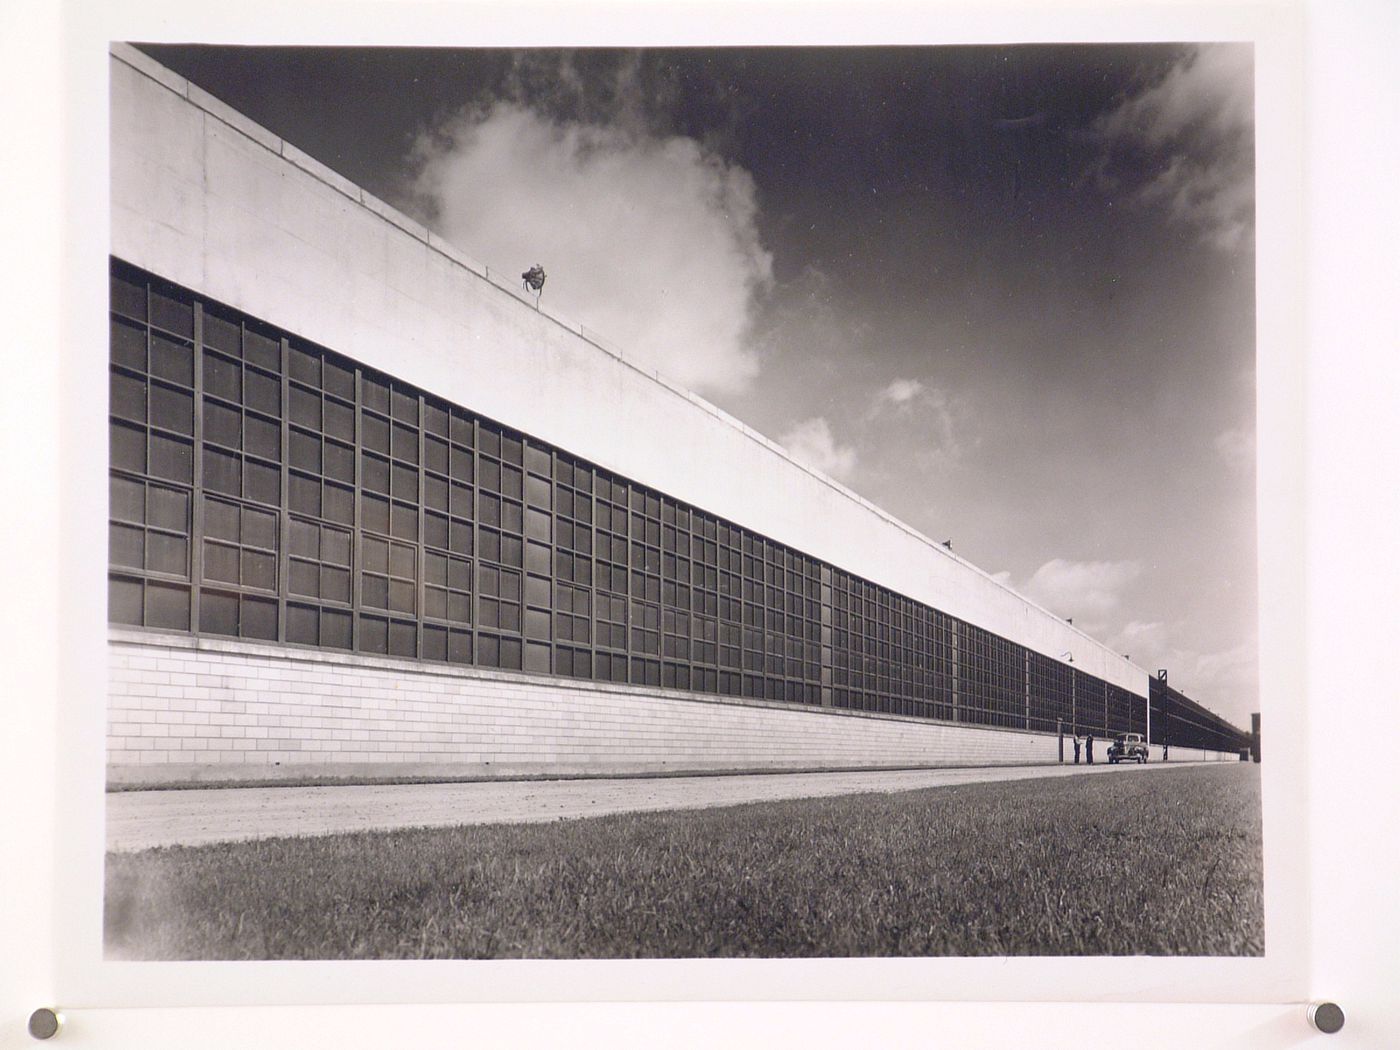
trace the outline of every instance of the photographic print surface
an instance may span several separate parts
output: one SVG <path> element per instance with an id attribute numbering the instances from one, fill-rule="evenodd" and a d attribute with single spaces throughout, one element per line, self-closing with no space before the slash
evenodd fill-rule
<path id="1" fill-rule="evenodd" d="M 635 958 L 1263 954 L 1254 526 L 1253 51 L 1247 43 L 1092 46 L 510 50 L 113 46 L 107 952 L 112 959 Z"/>

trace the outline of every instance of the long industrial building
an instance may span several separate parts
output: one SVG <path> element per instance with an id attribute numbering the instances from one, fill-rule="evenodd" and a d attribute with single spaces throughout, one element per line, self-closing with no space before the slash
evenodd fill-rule
<path id="1" fill-rule="evenodd" d="M 1062 761 L 1066 734 L 1147 733 L 1155 760 L 1235 759 L 1250 737 L 1069 624 L 790 456 L 758 433 L 538 306 L 513 273 L 497 274 L 138 51 L 119 44 L 111 49 L 109 781 L 127 783 L 302 777 L 567 775 L 730 770 L 878 768 Z"/>

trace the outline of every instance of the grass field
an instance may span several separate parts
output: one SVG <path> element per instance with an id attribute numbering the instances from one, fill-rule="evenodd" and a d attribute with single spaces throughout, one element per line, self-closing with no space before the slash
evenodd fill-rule
<path id="1" fill-rule="evenodd" d="M 801 957 L 1027 955 L 1255 955 L 1263 953 L 1261 834 L 1257 766 L 1229 764 L 1142 775 L 1078 777 L 946 787 L 894 794 L 770 802 L 718 809 L 620 815 L 543 824 L 409 830 L 153 850 L 107 857 L 105 933 L 109 958 L 188 959 Z"/>

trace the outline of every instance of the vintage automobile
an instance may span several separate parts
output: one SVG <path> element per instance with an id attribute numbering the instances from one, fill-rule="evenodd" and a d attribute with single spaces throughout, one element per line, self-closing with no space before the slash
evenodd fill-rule
<path id="1" fill-rule="evenodd" d="M 1136 761 L 1140 763 L 1146 763 L 1148 758 L 1148 750 L 1147 745 L 1142 735 L 1137 733 L 1119 734 L 1109 748 L 1108 753 L 1108 759 L 1111 764 L 1116 764 L 1121 761 Z"/>

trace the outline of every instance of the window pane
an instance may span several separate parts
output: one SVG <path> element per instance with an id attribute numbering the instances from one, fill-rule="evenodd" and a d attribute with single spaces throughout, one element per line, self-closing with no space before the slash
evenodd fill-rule
<path id="1" fill-rule="evenodd" d="M 323 566 L 321 570 L 321 597 L 325 600 L 350 603 L 351 599 L 351 579 L 349 570 L 327 566 Z"/>
<path id="2" fill-rule="evenodd" d="M 388 544 L 380 539 L 368 536 L 363 539 L 362 548 L 363 567 L 368 571 L 380 573 L 388 573 Z"/>
<path id="3" fill-rule="evenodd" d="M 288 363 L 288 373 L 290 377 L 306 383 L 314 387 L 319 387 L 321 382 L 320 375 L 320 356 L 311 351 L 293 345 L 289 348 Z"/>
<path id="4" fill-rule="evenodd" d="M 529 538 L 546 543 L 551 541 L 551 520 L 549 514 L 532 508 L 527 510 L 525 521 L 525 533 Z"/>
<path id="5" fill-rule="evenodd" d="M 319 644 L 319 613 L 315 608 L 289 603 L 287 609 L 287 642 L 310 645 Z M 295 578 L 295 569 L 292 576 Z"/>
<path id="6" fill-rule="evenodd" d="M 248 407 L 253 408 L 268 415 L 281 416 L 281 396 L 280 385 L 277 380 L 250 369 L 245 372 L 245 403 Z"/>
<path id="7" fill-rule="evenodd" d="M 350 566 L 350 557 L 351 537 L 349 533 L 326 527 L 322 532 L 321 557 L 323 561 L 342 566 Z"/>
<path id="8" fill-rule="evenodd" d="M 150 317 L 151 323 L 172 332 L 192 338 L 193 334 L 193 311 L 192 304 L 182 300 L 174 290 L 157 287 L 150 290 Z"/>
<path id="9" fill-rule="evenodd" d="M 231 495 L 239 495 L 241 490 L 240 480 L 241 466 L 238 458 L 206 445 L 203 450 L 203 479 L 205 487 L 211 490 Z"/>
<path id="10" fill-rule="evenodd" d="M 396 612 L 413 613 L 416 609 L 416 589 L 413 584 L 397 580 L 390 580 L 389 607 Z"/>
<path id="11" fill-rule="evenodd" d="M 190 598 L 188 589 L 151 582 L 146 584 L 146 625 L 153 627 L 188 630 L 190 623 Z"/>
<path id="12" fill-rule="evenodd" d="M 407 467 L 395 462 L 392 469 L 392 495 L 396 498 L 416 502 L 418 497 L 418 478 L 416 469 Z"/>
<path id="13" fill-rule="evenodd" d="M 273 513 L 246 507 L 242 511 L 242 542 L 249 545 L 272 549 L 277 547 L 277 532 L 278 516 Z"/>
<path id="14" fill-rule="evenodd" d="M 151 571 L 183 576 L 188 576 L 188 543 L 184 536 L 174 536 L 158 532 L 148 532 L 147 537 L 147 569 Z"/>
<path id="15" fill-rule="evenodd" d="M 411 658 L 417 656 L 416 627 L 412 624 L 408 624 L 397 621 L 393 621 L 390 626 L 390 654 L 397 656 Z"/>
<path id="16" fill-rule="evenodd" d="M 444 481 L 431 475 L 425 475 L 424 480 L 423 504 L 432 509 L 448 511 L 448 484 Z"/>
<path id="17" fill-rule="evenodd" d="M 280 371 L 280 343 L 275 339 L 250 327 L 245 331 L 244 342 L 244 356 L 246 360 L 270 371 Z"/>
<path id="18" fill-rule="evenodd" d="M 468 451 L 453 447 L 451 451 L 450 462 L 450 473 L 453 480 L 467 484 L 471 483 L 474 479 L 472 454 Z M 488 462 L 483 464 L 483 476 L 498 476 L 496 468 Z M 498 482 L 490 487 L 498 487 Z"/>
<path id="19" fill-rule="evenodd" d="M 321 429 L 321 398 L 319 393 L 307 390 L 297 385 L 291 385 L 289 395 L 289 412 L 288 417 L 291 422 L 317 430 Z"/>
<path id="20" fill-rule="evenodd" d="M 280 469 L 248 459 L 245 463 L 245 494 L 248 498 L 269 504 L 280 504 Z"/>
<path id="21" fill-rule="evenodd" d="M 550 673 L 550 646 L 546 643 L 530 642 L 525 647 L 525 659 L 524 670 L 540 673 Z"/>
<path id="22" fill-rule="evenodd" d="M 147 369 L 146 352 L 146 328 L 131 325 L 112 318 L 110 326 L 111 362 L 143 371 Z"/>
<path id="23" fill-rule="evenodd" d="M 146 286 L 142 279 L 119 272 L 110 274 L 110 306 L 113 311 L 144 321 L 147 314 Z"/>
<path id="24" fill-rule="evenodd" d="M 388 608 L 388 580 L 378 576 L 362 575 L 361 582 L 361 597 L 364 605 L 376 608 Z"/>
<path id="25" fill-rule="evenodd" d="M 401 544 L 393 544 L 390 553 L 390 573 L 397 576 L 411 578 L 415 573 L 415 559 L 413 549 Z"/>
<path id="26" fill-rule="evenodd" d="M 389 423 L 379 417 L 363 413 L 361 423 L 361 439 L 365 448 L 387 455 L 389 454 Z"/>
<path id="27" fill-rule="evenodd" d="M 470 555 L 473 551 L 473 531 L 470 525 L 455 520 L 451 523 L 450 548 L 455 553 Z"/>
<path id="28" fill-rule="evenodd" d="M 534 609 L 527 609 L 524 621 L 524 632 L 527 637 L 538 639 L 548 639 L 550 634 L 551 615 L 547 612 Z"/>
<path id="29" fill-rule="evenodd" d="M 140 523 L 145 520 L 144 507 L 145 486 L 141 483 L 113 475 L 109 480 L 109 511 L 112 518 L 129 522 Z"/>
<path id="30" fill-rule="evenodd" d="M 428 469 L 444 475 L 449 474 L 449 463 L 448 444 L 428 435 L 424 440 L 424 459 L 425 465 Z"/>
<path id="31" fill-rule="evenodd" d="M 542 478 L 532 475 L 527 478 L 526 489 L 526 498 L 529 503 L 540 508 L 549 509 L 551 505 L 552 487 L 548 481 Z"/>
<path id="32" fill-rule="evenodd" d="M 211 400 L 206 397 L 204 403 L 204 439 L 235 449 L 241 448 L 241 413 Z"/>
<path id="33" fill-rule="evenodd" d="M 204 530 L 207 535 L 214 538 L 237 542 L 239 535 L 239 519 L 237 507 L 221 500 L 207 499 L 205 503 L 205 521 Z"/>
<path id="34" fill-rule="evenodd" d="M 319 597 L 319 585 L 320 575 L 318 566 L 313 564 L 293 559 L 289 563 L 289 576 L 288 585 L 291 592 L 313 597 Z M 289 630 L 291 625 L 289 618 Z"/>
<path id="35" fill-rule="evenodd" d="M 151 424 L 187 435 L 193 435 L 193 400 L 191 394 L 153 383 L 150 393 Z"/>
<path id="36" fill-rule="evenodd" d="M 429 545 L 444 548 L 448 547 L 448 520 L 437 514 L 427 513 L 424 517 L 424 542 Z"/>
<path id="37" fill-rule="evenodd" d="M 354 483 L 354 459 L 353 450 L 347 447 L 328 440 L 324 447 L 324 469 L 326 476 L 350 484 Z"/>
<path id="38" fill-rule="evenodd" d="M 364 488 L 374 492 L 387 495 L 389 491 L 389 463 L 372 455 L 364 454 L 361 460 L 361 481 Z"/>
<path id="39" fill-rule="evenodd" d="M 391 516 L 391 534 L 400 539 L 413 540 L 417 539 L 418 519 L 418 513 L 416 508 L 402 505 L 396 502 L 392 505 Z"/>
<path id="40" fill-rule="evenodd" d="M 448 573 L 448 583 L 450 587 L 461 590 L 470 590 L 470 564 L 462 559 L 453 558 L 449 560 Z"/>
<path id="41" fill-rule="evenodd" d="M 349 442 L 354 440 L 354 413 L 352 408 L 327 398 L 323 407 L 323 429 L 326 434 L 340 439 Z"/>
<path id="42" fill-rule="evenodd" d="M 321 645 L 346 649 L 351 648 L 351 613 L 337 610 L 321 610 Z"/>
<path id="43" fill-rule="evenodd" d="M 150 440 L 150 471 L 152 475 L 169 480 L 188 483 L 192 482 L 193 464 L 192 446 L 190 442 L 152 433 Z"/>
<path id="44" fill-rule="evenodd" d="M 396 388 L 393 392 L 392 405 L 393 418 L 416 424 L 418 417 L 418 404 L 416 396 Z"/>
<path id="45" fill-rule="evenodd" d="M 366 494 L 361 496 L 361 510 L 362 526 L 367 529 L 387 534 L 389 530 L 389 505 L 387 500 L 379 497 Z"/>
<path id="46" fill-rule="evenodd" d="M 323 362 L 323 387 L 326 391 L 348 400 L 353 400 L 355 395 L 354 384 L 354 375 L 351 370 L 327 358 Z"/>
<path id="47" fill-rule="evenodd" d="M 288 499 L 290 510 L 313 517 L 320 517 L 322 513 L 321 502 L 321 484 L 317 480 L 292 472 L 288 478 Z"/>
<path id="48" fill-rule="evenodd" d="M 241 402 L 242 398 L 241 390 L 242 386 L 241 366 L 237 363 L 226 359 L 219 355 L 207 352 L 204 355 L 204 386 L 205 392 L 233 402 Z"/>
<path id="49" fill-rule="evenodd" d="M 324 487 L 323 497 L 324 503 L 323 513 L 326 518 L 341 524 L 350 525 L 353 521 L 353 495 L 351 490 L 327 481 Z"/>
<path id="50" fill-rule="evenodd" d="M 266 459 L 279 460 L 281 453 L 280 425 L 262 418 L 249 414 L 244 421 L 245 450 Z"/>
<path id="51" fill-rule="evenodd" d="M 137 422 L 144 422 L 146 418 L 146 382 L 142 379 L 113 371 L 110 378 L 110 413 L 119 417 Z"/>
<path id="52" fill-rule="evenodd" d="M 392 454 L 395 458 L 416 464 L 419 458 L 418 449 L 418 432 L 400 424 L 394 424 L 392 434 Z"/>
<path id="53" fill-rule="evenodd" d="M 187 387 L 193 386 L 193 350 L 189 345 L 173 341 L 154 332 L 151 337 L 150 356 L 150 370 L 151 374 L 180 384 Z"/>
<path id="54" fill-rule="evenodd" d="M 232 596 L 204 590 L 200 597 L 200 628 L 202 632 L 230 635 L 237 635 L 238 606 L 237 599 Z"/>
<path id="55" fill-rule="evenodd" d="M 110 427 L 110 456 L 112 466 L 141 473 L 146 472 L 146 435 L 144 429 L 113 421 Z"/>
<path id="56" fill-rule="evenodd" d="M 277 605 L 275 601 L 243 597 L 241 606 L 240 637 L 268 640 L 277 640 Z"/>
<path id="57" fill-rule="evenodd" d="M 226 319 L 215 312 L 213 308 L 206 305 L 204 310 L 203 333 L 203 340 L 206 345 L 218 348 L 236 356 L 241 354 L 241 327 L 238 321 L 231 319 Z"/>
<path id="58" fill-rule="evenodd" d="M 145 567 L 144 552 L 144 530 L 138 527 L 127 526 L 113 523 L 109 525 L 109 564 L 141 570 Z"/>
<path id="59" fill-rule="evenodd" d="M 235 584 L 239 583 L 239 553 L 237 548 L 206 542 L 204 548 L 204 579 L 220 581 Z"/>
<path id="60" fill-rule="evenodd" d="M 112 577 L 109 581 L 108 610 L 108 617 L 111 622 L 122 624 L 141 625 L 143 617 L 143 607 L 142 586 L 140 582 Z"/>
<path id="61" fill-rule="evenodd" d="M 388 652 L 388 621 L 375 617 L 362 616 L 360 623 L 360 648 L 364 651 L 383 654 Z"/>

